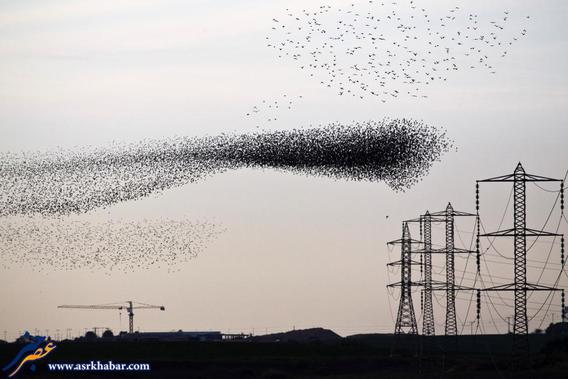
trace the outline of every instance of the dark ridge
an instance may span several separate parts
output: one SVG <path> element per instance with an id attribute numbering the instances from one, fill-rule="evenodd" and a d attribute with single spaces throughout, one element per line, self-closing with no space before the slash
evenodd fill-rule
<path id="1" fill-rule="evenodd" d="M 253 342 L 298 342 L 302 343 L 309 342 L 337 342 L 343 338 L 331 330 L 322 328 L 311 328 L 307 329 L 295 330 L 286 332 L 263 335 L 251 337 Z"/>

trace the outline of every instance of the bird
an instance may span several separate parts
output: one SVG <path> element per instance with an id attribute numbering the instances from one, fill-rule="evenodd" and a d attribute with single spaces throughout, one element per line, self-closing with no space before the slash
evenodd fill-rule
<path id="1" fill-rule="evenodd" d="M 475 67 L 473 63 L 483 57 L 483 68 L 487 69 L 491 60 L 503 55 L 496 48 L 505 43 L 500 36 L 493 35 L 495 43 L 489 44 L 480 33 L 481 28 L 487 32 L 489 26 L 503 31 L 506 27 L 493 20 L 484 20 L 478 15 L 456 6 L 436 18 L 425 8 L 417 8 L 413 2 L 408 4 L 397 2 L 385 3 L 372 2 L 367 10 L 361 3 L 353 3 L 346 9 L 329 4 L 321 6 L 314 11 L 304 9 L 299 13 L 290 10 L 281 21 L 296 32 L 289 34 L 276 31 L 268 35 L 272 49 L 278 48 L 287 53 L 310 78 L 320 78 L 319 83 L 322 87 L 332 89 L 340 96 L 348 95 L 361 99 L 371 96 L 383 102 L 400 96 L 383 98 L 381 87 L 390 89 L 387 93 L 397 90 L 403 94 L 409 93 L 402 88 L 418 82 L 418 90 L 410 92 L 421 96 L 433 79 L 424 82 L 419 78 L 436 65 L 438 72 L 448 72 Z M 526 35 L 526 28 L 519 27 L 522 23 L 513 24 L 509 12 L 505 10 L 507 25 L 521 29 L 520 37 Z M 487 47 L 471 50 L 479 40 L 485 42 Z M 449 79 L 448 75 L 439 75 L 434 79 L 445 82 Z M 419 15 L 426 20 L 427 24 L 420 23 L 416 20 Z M 511 47 L 517 40 L 513 39 L 506 42 Z M 405 6 L 409 7 L 403 14 L 399 11 Z M 379 33 L 390 28 L 390 34 Z M 389 41 L 385 35 L 391 36 Z"/>

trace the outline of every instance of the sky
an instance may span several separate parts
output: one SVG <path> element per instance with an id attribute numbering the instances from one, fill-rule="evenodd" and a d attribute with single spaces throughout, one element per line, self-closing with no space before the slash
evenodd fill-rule
<path id="1" fill-rule="evenodd" d="M 262 120 L 262 130 L 285 130 L 319 124 L 391 118 L 414 118 L 445 129 L 457 148 L 445 154 L 422 181 L 405 192 L 394 192 L 383 183 L 353 182 L 288 174 L 269 170 L 245 169 L 218 174 L 208 179 L 130 203 L 124 203 L 77 217 L 83 220 L 183 218 L 220 224 L 225 230 L 196 257 L 171 272 L 161 268 L 125 273 L 49 269 L 39 272 L 26 265 L 12 267 L 1 274 L 0 332 L 12 339 L 22 330 L 72 330 L 75 335 L 87 328 L 105 326 L 117 331 L 127 329 L 127 317 L 114 311 L 60 310 L 60 304 L 99 304 L 130 300 L 166 306 L 166 312 L 143 310 L 135 315 L 135 326 L 141 330 L 215 330 L 256 334 L 317 326 L 330 328 L 343 335 L 393 331 L 398 295 L 384 286 L 399 279 L 398 271 L 388 272 L 385 263 L 400 258 L 400 250 L 387 248 L 386 242 L 400 237 L 402 220 L 413 218 L 427 210 L 439 211 L 451 202 L 456 210 L 475 212 L 475 180 L 511 173 L 520 160 L 528 172 L 562 179 L 567 171 L 568 71 L 568 4 L 564 1 L 414 1 L 431 12 L 443 12 L 456 5 L 490 20 L 508 11 L 513 15 L 530 15 L 527 35 L 511 48 L 506 58 L 496 60 L 496 75 L 478 69 L 454 72 L 446 83 L 434 83 L 428 90 L 428 98 L 400 98 L 383 104 L 372 98 L 348 98 L 319 85 L 289 60 L 278 58 L 265 42 L 276 17 L 330 3 L 311 1 L 127 1 L 24 1 L 0 0 L 0 152 L 42 151 L 174 137 L 255 131 L 259 122 L 245 115 L 256 103 L 284 96 L 302 96 L 295 106 L 270 124 Z M 503 227 L 512 225 L 511 208 L 505 213 L 510 187 L 506 184 L 484 184 L 481 188 L 481 217 L 488 230 L 496 230 L 505 211 Z M 556 196 L 528 184 L 528 224 L 537 229 L 543 226 Z M 512 311 L 510 298 L 503 294 L 484 310 L 482 322 L 488 332 L 505 332 Z M 529 252 L 529 278 L 537 278 L 551 245 L 540 239 Z M 491 252 L 487 263 L 496 283 L 508 282 L 512 276 L 510 261 Z M 559 317 L 559 295 L 549 310 L 543 308 L 530 323 L 531 331 Z M 468 332 L 473 313 L 466 317 L 470 294 L 460 292 L 457 305 L 459 329 Z M 456 276 L 468 284 L 475 261 L 456 258 Z M 474 220 L 460 219 L 455 221 L 464 247 L 469 247 Z M 440 295 L 434 302 L 437 333 L 443 331 L 445 299 Z M 499 252 L 510 258 L 512 241 L 498 241 Z M 529 302 L 529 317 L 539 309 L 540 295 L 534 295 Z M 434 257 L 435 277 L 442 280 L 443 258 Z M 553 283 L 558 271 L 545 269 L 541 282 Z M 555 210 L 546 227 L 555 231 L 559 215 Z M 558 239 L 550 261 L 559 262 Z M 441 243 L 443 230 L 434 228 L 435 240 Z M 353 4 L 356 0 L 332 2 L 337 7 Z M 419 292 L 414 293 L 414 305 L 419 316 Z"/>

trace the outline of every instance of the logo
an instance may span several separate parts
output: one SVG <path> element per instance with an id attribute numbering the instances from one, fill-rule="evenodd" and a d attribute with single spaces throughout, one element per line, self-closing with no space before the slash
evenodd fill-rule
<path id="1" fill-rule="evenodd" d="M 5 372 L 10 372 L 7 377 L 12 377 L 27 363 L 36 361 L 43 358 L 51 352 L 56 346 L 52 341 L 48 341 L 47 337 L 41 336 L 31 336 L 27 330 L 21 339 L 28 342 L 18 353 L 15 358 L 2 369 Z M 31 371 L 35 371 L 35 365 L 33 362 L 30 367 Z"/>

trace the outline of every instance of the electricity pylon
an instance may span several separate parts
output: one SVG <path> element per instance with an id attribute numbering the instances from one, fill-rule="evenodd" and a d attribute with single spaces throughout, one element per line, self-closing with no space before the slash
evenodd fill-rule
<path id="1" fill-rule="evenodd" d="M 526 273 L 526 255 L 527 251 L 526 242 L 526 237 L 553 237 L 560 236 L 563 240 L 563 235 L 532 229 L 526 227 L 526 182 L 561 182 L 562 210 L 563 208 L 563 180 L 527 174 L 519 162 L 514 173 L 477 181 L 476 191 L 479 198 L 479 183 L 486 182 L 492 183 L 503 182 L 512 182 L 514 201 L 513 228 L 479 235 L 483 237 L 511 237 L 515 240 L 513 244 L 514 256 L 514 283 L 501 285 L 483 289 L 483 291 L 514 291 L 513 354 L 518 358 L 529 355 L 529 351 L 527 307 L 527 291 L 561 291 L 561 289 L 527 282 Z M 476 207 L 479 208 L 479 200 Z"/>
<path id="2" fill-rule="evenodd" d="M 432 218 L 429 212 L 427 210 L 426 213 L 418 218 L 417 219 L 407 220 L 407 222 L 419 222 L 421 226 L 420 230 L 423 241 L 423 248 L 413 252 L 422 254 L 422 264 L 424 276 L 422 282 L 415 283 L 415 285 L 421 285 L 425 288 L 422 293 L 422 311 L 423 317 L 422 334 L 426 336 L 431 336 L 435 335 L 435 326 L 433 309 L 432 286 L 432 235 L 431 228 Z"/>
<path id="3" fill-rule="evenodd" d="M 412 261 L 411 256 L 412 249 L 411 248 L 412 244 L 420 243 L 420 241 L 412 240 L 410 234 L 407 222 L 403 222 L 402 233 L 402 238 L 394 241 L 388 242 L 388 245 L 401 244 L 401 260 L 389 263 L 388 266 L 400 266 L 401 276 L 401 281 L 393 284 L 389 284 L 388 287 L 400 287 L 401 292 L 399 305 L 395 327 L 395 334 L 418 334 L 417 324 L 414 309 L 412 298 L 412 273 L 411 266 L 421 264 L 418 262 Z"/>
<path id="4" fill-rule="evenodd" d="M 432 302 L 432 291 L 446 291 L 446 310 L 445 335 L 452 336 L 457 334 L 457 323 L 455 303 L 455 295 L 457 290 L 472 290 L 472 288 L 455 285 L 455 254 L 470 254 L 475 252 L 455 247 L 454 237 L 455 239 L 454 218 L 460 216 L 476 216 L 473 214 L 454 210 L 450 202 L 444 211 L 436 212 L 431 213 L 427 212 L 418 219 L 408 220 L 412 222 L 420 221 L 422 226 L 424 241 L 424 248 L 413 252 L 423 254 L 424 258 L 424 281 L 413 284 L 424 286 L 424 298 L 423 305 L 424 309 L 423 330 L 423 334 L 428 335 L 435 335 Z M 444 254 L 446 258 L 446 282 L 432 281 L 431 261 L 432 254 Z M 431 223 L 445 223 L 445 248 L 437 249 L 432 249 L 432 238 Z"/>

